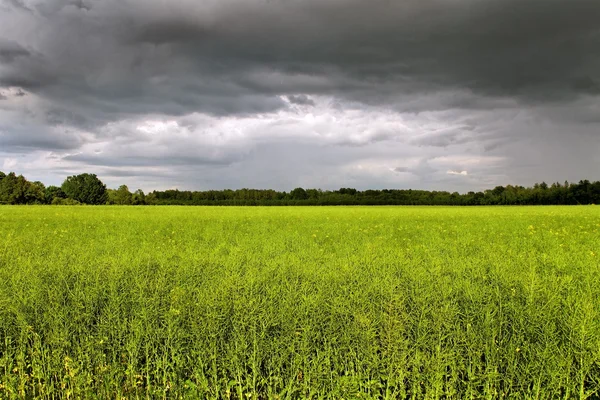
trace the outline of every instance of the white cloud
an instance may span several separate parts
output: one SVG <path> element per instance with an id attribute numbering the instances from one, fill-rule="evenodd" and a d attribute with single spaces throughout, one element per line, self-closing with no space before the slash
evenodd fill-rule
<path id="1" fill-rule="evenodd" d="M 18 163 L 16 159 L 14 158 L 5 158 L 3 162 L 3 169 L 6 170 L 10 170 L 17 166 Z"/>
<path id="2" fill-rule="evenodd" d="M 446 173 L 449 175 L 458 175 L 467 176 L 468 174 L 469 173 L 465 170 L 461 171 L 448 170 Z"/>

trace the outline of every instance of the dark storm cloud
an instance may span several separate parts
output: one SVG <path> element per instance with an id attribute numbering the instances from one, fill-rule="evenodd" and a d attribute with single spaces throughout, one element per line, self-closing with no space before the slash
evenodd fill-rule
<path id="1" fill-rule="evenodd" d="M 76 149 L 84 142 L 72 132 L 50 132 L 40 127 L 32 126 L 17 127 L 13 125 L 8 129 L 3 129 L 4 127 L 0 125 L 0 149 L 4 152 L 10 152 L 25 153 L 38 150 L 63 151 Z"/>
<path id="2" fill-rule="evenodd" d="M 596 95 L 600 94 L 600 80 L 593 79 L 587 75 L 586 77 L 581 77 L 573 80 L 572 83 L 574 89 L 582 92 Z"/>
<path id="3" fill-rule="evenodd" d="M 36 45 L 46 61 L 46 69 L 34 66 L 41 59 L 31 58 L 1 77 L 4 84 L 40 89 L 40 93 L 61 101 L 85 94 L 79 101 L 94 109 L 94 101 L 115 103 L 115 108 L 133 114 L 163 110 L 169 115 L 201 110 L 218 115 L 264 112 L 284 107 L 277 97 L 285 91 L 335 95 L 372 104 L 408 103 L 407 97 L 449 89 L 467 89 L 482 97 L 510 96 L 529 102 L 565 101 L 581 94 L 597 93 L 600 67 L 600 3 L 596 0 L 576 0 L 566 3 L 561 0 L 452 0 L 361 1 L 355 0 L 246 1 L 153 3 L 132 0 L 98 2 L 51 1 L 37 4 L 37 23 L 48 23 L 48 37 Z M 63 85 L 59 88 L 45 88 L 43 83 Z M 6 57 L 16 57 L 15 49 L 7 50 Z M 421 104 L 422 109 L 435 108 L 435 104 Z M 458 107 L 470 108 L 468 101 Z M 161 104 L 153 103 L 158 96 Z"/>
<path id="4" fill-rule="evenodd" d="M 398 175 L 413 175 L 431 183 L 446 179 L 465 185 L 521 176 L 517 164 L 480 168 L 480 175 L 460 163 L 434 167 L 427 161 L 412 167 L 400 166 L 391 154 L 377 163 L 370 149 L 409 149 L 424 161 L 445 150 L 459 154 L 500 155 L 508 161 L 536 149 L 536 142 L 551 136 L 557 147 L 592 148 L 597 139 L 600 87 L 600 1 L 594 0 L 225 0 L 0 0 L 0 109 L 10 110 L 13 119 L 1 127 L 0 144 L 4 152 L 26 152 L 30 149 L 68 152 L 63 162 L 111 168 L 114 174 L 133 174 L 146 164 L 182 171 L 189 167 L 212 169 L 235 165 L 235 177 L 215 172 L 206 182 L 241 183 L 289 159 L 267 154 L 265 148 L 285 153 L 275 140 L 289 134 L 306 146 L 295 146 L 287 151 L 325 155 L 314 160 L 307 156 L 314 165 L 279 170 L 278 185 L 298 175 L 307 183 L 322 167 L 343 181 L 342 169 L 366 161 L 372 163 L 351 172 L 355 183 L 368 188 L 368 182 L 396 182 Z M 136 125 L 159 119 L 179 121 L 178 135 L 162 134 L 161 148 L 182 150 L 149 154 L 152 133 L 140 133 Z M 260 141 L 264 163 L 250 158 L 255 130 L 266 130 Z M 118 143 L 97 154 L 78 147 L 112 140 Z M 197 114 L 215 118 L 211 123 L 197 123 Z M 355 160 L 334 157 L 337 151 L 355 155 Z M 577 159 L 565 156 L 563 165 L 570 165 Z M 589 160 L 586 171 L 593 171 L 595 163 Z M 271 118 L 278 121 L 251 126 Z M 207 134 L 212 141 L 195 140 Z"/>
<path id="5" fill-rule="evenodd" d="M 302 105 L 314 106 L 316 104 L 315 103 L 311 98 L 304 94 L 299 94 L 301 95 L 291 95 L 287 96 L 288 101 L 293 104 Z"/>
<path id="6" fill-rule="evenodd" d="M 116 156 L 112 155 L 104 155 L 76 154 L 65 156 L 63 159 L 67 161 L 74 161 L 88 165 L 105 166 L 130 167 L 136 166 L 141 167 L 148 165 L 157 166 L 226 166 L 238 161 L 237 157 L 230 155 L 209 155 L 205 156 L 199 155 L 194 156 L 190 155 L 171 154 L 171 157 L 158 156 L 152 157 L 148 156 L 136 155 L 131 156 L 121 155 Z"/>
<path id="7" fill-rule="evenodd" d="M 33 54 L 15 41 L 0 39 L 0 86 L 11 87 L 16 87 L 30 89 L 40 89 L 43 87 L 57 82 L 58 74 L 52 70 L 51 64 L 48 64 L 49 60 L 41 54 Z"/>
<path id="8" fill-rule="evenodd" d="M 229 7 L 215 7 L 213 18 L 172 16 L 171 20 L 147 21 L 133 28 L 133 38 L 158 44 L 170 43 L 175 48 L 196 50 L 194 54 L 223 62 L 224 68 L 243 69 L 260 65 L 290 74 L 321 74 L 329 69 L 328 84 L 323 89 L 367 101 L 388 101 L 395 96 L 399 87 L 414 93 L 448 87 L 469 88 L 475 92 L 490 96 L 509 95 L 532 101 L 558 100 L 576 95 L 586 89 L 573 83 L 597 77 L 598 58 L 600 5 L 596 0 L 577 0 L 568 4 L 561 0 L 537 1 L 496 0 L 480 1 L 412 1 L 393 2 L 377 0 L 371 2 L 359 1 L 250 2 Z M 265 92 L 275 89 L 276 81 L 262 87 Z"/>
<path id="9" fill-rule="evenodd" d="M 0 63 L 10 63 L 19 57 L 25 57 L 30 55 L 29 51 L 28 51 L 17 43 L 12 41 L 8 41 L 0 38 Z"/>

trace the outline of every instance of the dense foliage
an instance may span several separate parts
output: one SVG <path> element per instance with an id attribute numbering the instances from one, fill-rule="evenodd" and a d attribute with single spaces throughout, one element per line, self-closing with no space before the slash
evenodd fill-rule
<path id="1" fill-rule="evenodd" d="M 600 265 L 599 261 L 600 207 L 401 207 L 292 207 L 288 208 L 76 207 L 30 207 L 0 207 L 0 389 L 0 398 L 197 399 L 593 399 L 600 394 Z"/>
<path id="2" fill-rule="evenodd" d="M 398 190 L 392 189 L 359 191 L 352 188 L 343 188 L 332 191 L 313 189 L 296 188 L 289 192 L 280 192 L 273 190 L 242 189 L 236 190 L 181 191 L 177 190 L 155 191 L 146 194 L 138 189 L 133 194 L 125 184 L 116 189 L 108 189 L 94 174 L 84 174 L 68 177 L 60 188 L 53 186 L 46 187 L 40 182 L 29 182 L 22 176 L 17 176 L 13 173 L 6 175 L 0 171 L 0 204 L 70 204 L 153 205 L 561 205 L 600 204 L 600 181 L 592 182 L 583 179 L 578 183 L 555 183 L 548 185 L 543 182 L 532 187 L 514 186 L 499 186 L 483 192 L 470 192 L 463 194 L 457 192 L 414 190 Z"/>
<path id="3" fill-rule="evenodd" d="M 84 204 L 105 204 L 108 199 L 108 195 L 106 187 L 97 177 L 95 174 L 89 174 L 86 173 L 68 177 L 63 183 L 61 187 L 62 191 L 66 194 L 66 197 Z"/>
<path id="4" fill-rule="evenodd" d="M 45 186 L 40 182 L 29 182 L 21 175 L 18 176 L 12 172 L 7 175 L 0 171 L 0 203 L 17 204 L 24 204 L 45 203 Z"/>
<path id="5" fill-rule="evenodd" d="M 186 191 L 172 190 L 151 192 L 145 197 L 148 204 L 214 205 L 567 205 L 600 203 L 600 182 L 591 182 L 583 180 L 578 183 L 553 184 L 549 186 L 544 183 L 528 188 L 520 186 L 499 186 L 491 190 L 463 194 L 441 191 L 409 190 L 370 190 L 360 191 L 350 188 L 344 188 L 334 191 L 297 188 L 288 193 L 271 190 L 255 190 L 251 189 L 212 191 Z"/>

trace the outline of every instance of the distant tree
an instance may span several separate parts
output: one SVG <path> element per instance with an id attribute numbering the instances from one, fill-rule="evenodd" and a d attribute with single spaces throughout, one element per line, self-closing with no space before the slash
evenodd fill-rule
<path id="1" fill-rule="evenodd" d="M 52 203 L 55 198 L 64 199 L 67 197 L 66 195 L 60 187 L 54 186 L 51 185 L 46 188 L 44 193 L 45 201 L 48 204 L 52 204 Z"/>
<path id="2" fill-rule="evenodd" d="M 328 190 L 296 188 L 290 192 L 246 188 L 235 190 L 182 191 L 177 189 L 162 191 L 154 191 L 146 195 L 139 189 L 132 194 L 125 184 L 116 189 L 109 189 L 93 174 L 84 174 L 68 177 L 61 187 L 51 186 L 47 188 L 40 182 L 30 182 L 24 177 L 13 172 L 6 174 L 0 171 L 0 204 L 132 204 L 165 205 L 169 204 L 184 205 L 357 205 L 527 205 L 550 204 L 600 204 L 600 181 L 581 180 L 577 183 L 537 183 L 530 187 L 507 185 L 506 187 L 500 186 L 480 192 L 473 191 L 463 194 L 457 192 L 395 189 L 369 190 L 361 191 L 351 188 L 342 188 L 332 191 Z"/>
<path id="3" fill-rule="evenodd" d="M 593 187 L 589 180 L 580 180 L 579 184 L 572 185 L 571 190 L 575 199 L 576 199 L 577 203 L 582 204 L 588 204 L 592 203 L 592 198 L 594 197 L 592 191 Z"/>
<path id="4" fill-rule="evenodd" d="M 0 182 L 0 203 L 14 204 L 13 201 L 14 196 L 13 193 L 15 192 L 17 180 L 17 176 L 13 171 L 8 174 L 3 176 L 3 178 Z"/>
<path id="5" fill-rule="evenodd" d="M 139 189 L 135 191 L 132 197 L 132 204 L 135 205 L 142 205 L 146 204 L 146 197 L 144 193 L 141 189 Z"/>
<path id="6" fill-rule="evenodd" d="M 308 199 L 308 195 L 304 188 L 298 187 L 300 188 L 296 188 L 291 191 L 290 194 L 291 199 L 296 200 L 304 200 Z"/>
<path id="7" fill-rule="evenodd" d="M 121 185 L 117 190 L 115 195 L 116 203 L 116 204 L 125 205 L 131 205 L 132 203 L 132 193 L 131 193 L 126 185 Z"/>
<path id="8" fill-rule="evenodd" d="M 43 204 L 46 202 L 45 195 L 45 186 L 41 181 L 36 181 L 32 183 L 27 181 L 26 188 L 26 203 L 29 204 L 33 203 L 36 204 Z"/>
<path id="9" fill-rule="evenodd" d="M 321 193 L 320 190 L 316 189 L 307 189 L 306 192 L 308 196 L 308 198 L 313 199 L 317 199 L 319 198 Z"/>
<path id="10" fill-rule="evenodd" d="M 506 189 L 502 186 L 497 186 L 492 190 L 492 194 L 496 196 L 500 196 L 505 190 Z"/>
<path id="11" fill-rule="evenodd" d="M 0 171 L 0 204 L 7 203 L 7 201 L 4 197 L 3 189 L 3 185 L 2 182 L 6 175 L 4 172 Z"/>
<path id="12" fill-rule="evenodd" d="M 85 204 L 106 204 L 108 197 L 106 185 L 99 180 L 95 174 L 84 173 L 79 175 L 69 176 L 62 184 L 61 188 L 68 198 L 72 199 Z"/>
<path id="13" fill-rule="evenodd" d="M 357 191 L 356 189 L 352 188 L 340 188 L 338 191 L 339 194 L 345 195 L 349 195 L 353 196 L 356 195 Z"/>
<path id="14" fill-rule="evenodd" d="M 118 192 L 114 189 L 107 189 L 107 199 L 106 204 L 110 205 L 114 205 L 117 204 L 116 192 Z"/>
<path id="15" fill-rule="evenodd" d="M 45 191 L 44 185 L 40 182 L 29 182 L 26 178 L 21 175 L 17 176 L 13 171 L 7 175 L 2 174 L 2 179 L 0 179 L 0 203 L 11 204 L 29 204 L 44 203 L 45 201 L 44 191 Z"/>
<path id="16" fill-rule="evenodd" d="M 11 172 L 5 176 L 1 183 L 2 183 L 2 187 L 0 189 L 0 201 L 10 204 L 25 204 L 26 198 L 25 194 L 26 192 L 26 180 L 22 175 L 18 176 L 13 172 Z"/>
<path id="17" fill-rule="evenodd" d="M 145 200 L 146 204 L 157 204 L 157 201 L 160 194 L 160 192 L 154 191 L 150 193 L 149 193 L 145 196 Z"/>

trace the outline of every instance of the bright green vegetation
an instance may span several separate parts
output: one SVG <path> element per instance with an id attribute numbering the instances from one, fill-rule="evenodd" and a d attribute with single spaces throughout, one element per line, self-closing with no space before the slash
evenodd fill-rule
<path id="1" fill-rule="evenodd" d="M 600 381 L 600 207 L 455 208 L 351 207 L 319 208 L 47 207 L 0 207 L 0 398 L 36 397 L 107 398 L 423 398 L 583 398 L 599 396 Z"/>

